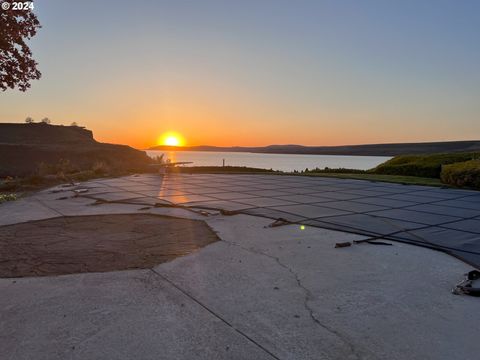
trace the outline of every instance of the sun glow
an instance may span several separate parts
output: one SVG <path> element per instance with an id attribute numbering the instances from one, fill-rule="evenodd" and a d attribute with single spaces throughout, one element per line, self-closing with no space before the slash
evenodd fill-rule
<path id="1" fill-rule="evenodd" d="M 180 134 L 172 132 L 167 132 L 169 133 L 165 133 L 159 138 L 158 143 L 159 145 L 174 146 L 183 146 L 184 144 L 184 140 L 182 136 Z"/>

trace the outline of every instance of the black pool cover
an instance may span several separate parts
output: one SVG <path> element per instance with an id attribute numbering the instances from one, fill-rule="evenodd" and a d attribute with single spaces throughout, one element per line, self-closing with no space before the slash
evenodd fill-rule
<path id="1" fill-rule="evenodd" d="M 451 189 L 334 178 L 272 175 L 176 174 L 164 176 L 141 176 L 119 181 L 111 180 L 112 191 L 96 195 L 101 198 L 117 197 L 120 191 L 129 191 L 129 198 L 137 197 L 134 202 L 152 204 L 161 200 L 189 207 L 228 210 L 275 219 L 282 218 L 298 223 L 370 236 L 383 236 L 387 239 L 409 243 L 444 251 L 480 269 L 480 191 Z"/>

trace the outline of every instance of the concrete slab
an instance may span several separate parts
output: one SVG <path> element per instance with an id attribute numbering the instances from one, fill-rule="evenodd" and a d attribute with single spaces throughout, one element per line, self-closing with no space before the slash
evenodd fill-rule
<path id="1" fill-rule="evenodd" d="M 78 197 L 68 197 L 64 198 L 60 198 L 43 203 L 49 206 L 47 207 L 58 214 L 63 215 L 82 213 L 82 212 L 87 211 L 96 200 L 90 198 Z M 37 220 L 33 217 L 27 215 L 32 214 L 29 210 L 24 213 L 28 217 L 28 221 Z"/>
<path id="2" fill-rule="evenodd" d="M 421 237 L 440 246 L 458 246 L 452 254 L 479 265 L 480 235 L 476 234 L 478 220 L 470 222 L 464 217 L 477 211 L 476 202 L 463 199 L 477 196 L 469 192 L 333 179 L 305 178 L 263 175 L 178 175 L 162 178 L 155 175 L 142 176 L 88 182 L 89 186 L 111 187 L 117 193 L 120 185 L 129 191 L 151 185 L 180 192 L 178 199 L 189 196 L 206 197 L 209 201 L 194 201 L 190 205 L 214 204 L 224 206 L 247 206 L 230 199 L 215 200 L 198 192 L 218 186 L 243 186 L 256 192 L 257 186 L 291 195 L 258 196 L 272 200 L 292 201 L 281 197 L 315 193 L 316 198 L 325 200 L 324 194 L 348 194 L 361 188 L 365 190 L 355 202 L 332 198 L 316 207 L 297 197 L 298 205 L 256 207 L 242 210 L 256 216 L 207 216 L 181 208 L 155 208 L 139 204 L 107 204 L 91 206 L 91 200 L 80 198 L 57 200 L 44 191 L 39 199 L 32 197 L 0 205 L 0 224 L 65 215 L 127 213 L 150 213 L 206 220 L 223 240 L 193 254 L 156 267 L 154 272 L 148 270 L 8 280 L 0 278 L 0 334 L 0 348 L 7 359 L 221 359 L 459 359 L 476 359 L 480 349 L 476 328 L 480 318 L 477 298 L 451 295 L 450 290 L 471 267 L 443 253 L 399 243 L 389 246 L 356 245 L 342 249 L 334 249 L 334 243 L 362 239 L 362 236 L 297 225 L 264 228 L 276 218 L 367 234 L 371 232 L 395 233 L 399 240 L 415 242 Z M 422 202 L 427 198 L 433 205 L 418 205 L 416 210 L 377 211 L 389 219 L 351 211 L 368 211 L 362 204 L 392 208 Z M 418 219 L 435 224 L 453 218 L 464 231 L 419 224 Z M 405 198 L 397 199 L 390 191 L 375 190 L 377 186 L 401 191 Z M 426 191 L 444 194 L 439 196 L 423 196 Z M 336 205 L 349 212 L 327 207 Z M 370 197 L 371 191 L 385 194 Z M 223 189 L 226 194 L 242 192 Z M 317 216 L 317 220 L 306 220 L 311 216 Z M 407 194 L 419 190 L 416 196 Z"/>
<path id="3" fill-rule="evenodd" d="M 13 280 L 0 279 L 0 306 L 2 313 L 0 324 L 2 357 L 6 359 L 30 359 L 43 360 L 77 359 L 81 360 L 94 359 L 140 359 L 144 360 L 165 359 L 274 359 L 270 355 L 200 304 L 150 270 L 145 270 L 40 278 L 28 278 Z"/>
<path id="4" fill-rule="evenodd" d="M 46 206 L 39 201 L 33 198 L 27 198 L 11 202 L 0 204 L 0 226 L 12 224 L 34 220 L 38 220 L 61 216 L 59 212 Z"/>
<path id="5" fill-rule="evenodd" d="M 120 192 L 115 192 L 96 194 L 91 195 L 87 193 L 84 195 L 89 196 L 91 196 L 97 199 L 100 199 L 108 201 L 118 201 L 132 199 L 137 198 L 142 196 L 141 194 L 133 192 L 123 191 L 118 191 Z"/>
<path id="6" fill-rule="evenodd" d="M 453 296 L 450 292 L 451 284 L 469 267 L 450 257 L 422 248 L 399 244 L 392 247 L 361 245 L 345 249 L 334 249 L 333 244 L 339 240 L 352 240 L 359 237 L 318 229 L 300 230 L 298 226 L 264 229 L 266 222 L 258 219 L 246 220 L 241 216 L 208 221 L 224 241 L 210 246 L 195 254 L 157 267 L 157 271 L 218 314 L 282 359 L 474 359 L 480 347 L 476 339 L 476 321 L 480 320 L 476 299 Z M 458 314 L 468 314 L 476 319 L 465 322 L 463 316 Z"/>
<path id="7" fill-rule="evenodd" d="M 92 215 L 111 214 L 122 214 L 137 213 L 144 205 L 116 204 L 117 203 L 93 205 L 94 201 L 87 199 L 73 199 L 55 204 L 48 204 L 60 214 L 64 216 Z M 28 221 L 33 219 L 28 212 L 25 215 L 26 219 L 28 216 Z"/>

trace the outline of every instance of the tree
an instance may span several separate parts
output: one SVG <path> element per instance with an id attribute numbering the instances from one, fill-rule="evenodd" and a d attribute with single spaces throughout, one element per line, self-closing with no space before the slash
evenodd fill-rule
<path id="1" fill-rule="evenodd" d="M 42 123 L 47 124 L 51 124 L 51 120 L 47 117 L 46 117 L 42 119 L 41 122 Z"/>
<path id="2" fill-rule="evenodd" d="M 77 127 L 78 126 L 77 122 L 72 122 L 70 126 L 74 126 Z"/>
<path id="3" fill-rule="evenodd" d="M 10 3 L 10 9 L 6 10 L 0 10 L 0 88 L 3 92 L 8 88 L 14 89 L 16 86 L 21 91 L 25 91 L 31 86 L 29 81 L 38 79 L 42 76 L 37 67 L 37 63 L 32 57 L 32 53 L 25 41 L 31 39 L 36 33 L 41 26 L 35 14 L 30 10 L 13 10 L 11 4 L 14 0 L 5 0 L 1 3 Z"/>
<path id="4" fill-rule="evenodd" d="M 25 123 L 30 124 L 34 123 L 34 119 L 30 117 L 28 117 L 25 119 Z"/>

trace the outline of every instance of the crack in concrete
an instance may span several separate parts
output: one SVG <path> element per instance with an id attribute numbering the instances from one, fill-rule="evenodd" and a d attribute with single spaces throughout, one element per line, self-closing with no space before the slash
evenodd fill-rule
<path id="1" fill-rule="evenodd" d="M 60 216 L 65 216 L 61 212 L 47 205 L 44 201 L 37 198 L 34 198 L 35 202 L 36 201 L 42 206 L 59 215 Z"/>
<path id="2" fill-rule="evenodd" d="M 282 360 L 272 352 L 262 345 L 256 341 L 244 332 L 237 328 L 235 326 L 220 315 L 211 309 L 199 300 L 182 288 L 176 284 L 171 280 L 164 275 L 158 272 L 154 268 L 150 268 L 150 272 L 151 271 L 165 281 L 182 293 L 194 302 L 203 308 L 218 319 L 231 328 L 236 332 L 252 343 L 270 356 L 276 360 Z"/>
<path id="3" fill-rule="evenodd" d="M 291 268 L 287 265 L 282 262 L 279 258 L 253 248 L 247 248 L 237 243 L 221 239 L 219 240 L 233 246 L 238 247 L 248 252 L 259 255 L 264 256 L 273 260 L 281 267 L 287 270 L 294 278 L 296 282 L 298 287 L 302 289 L 305 295 L 303 304 L 305 309 L 308 313 L 313 322 L 339 339 L 345 344 L 347 345 L 355 359 L 361 360 L 361 356 L 353 344 L 344 337 L 341 333 L 327 325 L 321 322 L 315 315 L 314 310 L 310 307 L 309 303 L 312 298 L 312 294 L 310 290 L 303 284 L 300 278 L 296 272 Z"/>

